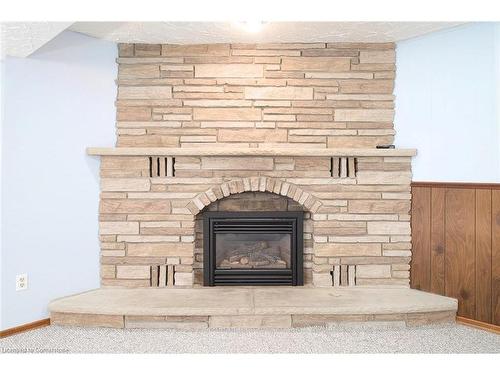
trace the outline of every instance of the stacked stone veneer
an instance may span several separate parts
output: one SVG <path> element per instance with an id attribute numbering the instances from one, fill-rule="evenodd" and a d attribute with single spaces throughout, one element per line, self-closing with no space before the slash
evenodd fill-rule
<path id="1" fill-rule="evenodd" d="M 393 44 L 314 43 L 310 44 L 263 44 L 163 45 L 122 44 L 119 48 L 119 60 L 117 114 L 117 146 L 132 147 L 213 147 L 217 146 L 318 148 L 361 147 L 373 148 L 379 144 L 393 144 L 395 53 Z"/>
<path id="2" fill-rule="evenodd" d="M 153 149 L 138 156 L 103 156 L 101 166 L 100 232 L 102 286 L 199 286 L 202 274 L 202 243 L 200 221 L 205 210 L 304 210 L 304 262 L 306 283 L 322 286 L 343 286 L 381 284 L 408 285 L 411 250 L 409 217 L 410 201 L 410 157 L 388 156 L 364 156 L 355 153 L 333 157 L 310 156 L 309 150 L 321 148 L 374 148 L 378 145 L 393 143 L 395 53 L 393 44 L 314 43 L 310 44 L 259 44 L 163 45 L 119 44 L 117 116 L 117 147 L 162 147 L 191 149 L 189 156 L 154 154 Z M 292 149 L 297 156 L 237 156 L 241 148 Z M 196 149 L 211 150 L 220 148 L 231 149 L 232 156 L 198 156 Z"/>
<path id="3" fill-rule="evenodd" d="M 199 235 L 196 242 L 196 222 L 205 210 L 216 209 L 234 210 L 278 208 L 282 210 L 302 208 L 305 212 L 305 253 L 306 281 L 318 286 L 377 285 L 409 285 L 409 262 L 411 253 L 409 216 L 410 202 L 410 157 L 356 157 L 356 176 L 332 176 L 332 157 L 271 157 L 175 156 L 175 177 L 149 177 L 151 173 L 149 156 L 103 156 L 101 164 L 101 186 L 100 217 L 102 284 L 121 286 L 156 286 L 151 279 L 157 277 L 150 266 L 169 265 L 172 272 L 170 286 L 191 286 L 198 282 L 201 270 L 200 248 Z M 262 196 L 256 193 L 280 196 L 286 200 L 286 207 L 279 198 L 259 207 Z M 248 192 L 255 192 L 255 197 L 251 197 Z M 241 202 L 234 199 L 240 194 Z M 250 199 L 253 203 L 240 203 Z M 197 270 L 196 280 L 193 270 Z"/>

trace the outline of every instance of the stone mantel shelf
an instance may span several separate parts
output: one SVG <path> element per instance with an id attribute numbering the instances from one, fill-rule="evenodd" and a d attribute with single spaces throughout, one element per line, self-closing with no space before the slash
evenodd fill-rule
<path id="1" fill-rule="evenodd" d="M 145 156 L 149 155 L 162 156 L 225 156 L 291 156 L 326 157 L 357 156 L 361 157 L 365 156 L 376 157 L 408 157 L 415 156 L 417 152 L 416 149 L 376 149 L 354 148 L 299 149 L 277 148 L 272 149 L 256 148 L 198 148 L 175 148 L 153 147 L 142 148 L 136 147 L 132 148 L 126 147 L 111 148 L 101 147 L 91 147 L 87 148 L 87 155 L 108 156 Z"/>

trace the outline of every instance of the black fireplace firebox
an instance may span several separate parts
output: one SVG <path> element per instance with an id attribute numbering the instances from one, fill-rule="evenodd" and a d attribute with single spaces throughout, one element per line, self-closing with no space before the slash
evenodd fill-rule
<path id="1" fill-rule="evenodd" d="M 205 212 L 204 217 L 203 237 L 204 249 L 204 286 L 233 285 L 303 285 L 303 212 Z"/>

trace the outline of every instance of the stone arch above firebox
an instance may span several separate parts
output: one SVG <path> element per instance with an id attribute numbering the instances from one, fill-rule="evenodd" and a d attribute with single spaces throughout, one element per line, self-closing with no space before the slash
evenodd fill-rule
<path id="1" fill-rule="evenodd" d="M 266 177 L 252 177 L 248 178 L 234 179 L 211 188 L 193 198 L 186 206 L 193 215 L 197 214 L 212 203 L 231 195 L 247 192 L 265 192 L 272 193 L 289 198 L 299 203 L 307 210 L 312 213 L 316 213 L 322 205 L 321 201 L 310 193 L 306 191 L 294 184 L 279 179 Z"/>

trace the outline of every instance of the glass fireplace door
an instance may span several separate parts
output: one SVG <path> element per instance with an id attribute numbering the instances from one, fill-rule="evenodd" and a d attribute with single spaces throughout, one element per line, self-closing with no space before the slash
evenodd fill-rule
<path id="1" fill-rule="evenodd" d="M 220 233 L 216 235 L 216 268 L 225 269 L 252 269 L 275 268 L 282 269 L 291 267 L 291 234 L 287 233 Z"/>
<path id="2" fill-rule="evenodd" d="M 303 285 L 303 231 L 303 212 L 205 212 L 204 217 L 203 239 L 204 243 L 203 263 L 204 281 L 205 286 L 228 285 Z"/>

